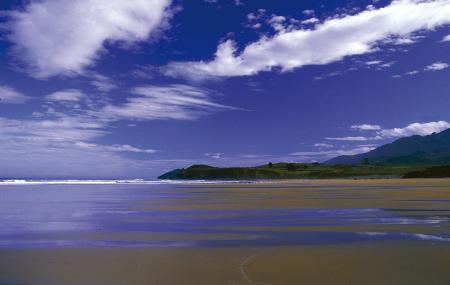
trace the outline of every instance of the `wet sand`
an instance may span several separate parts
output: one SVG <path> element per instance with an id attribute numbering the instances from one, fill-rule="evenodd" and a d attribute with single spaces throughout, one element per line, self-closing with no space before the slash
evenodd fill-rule
<path id="1" fill-rule="evenodd" d="M 437 284 L 448 285 L 450 281 L 450 247 L 429 243 L 411 242 L 401 243 L 381 242 L 376 244 L 370 243 L 361 243 L 346 245 L 300 247 L 224 248 L 176 248 L 110 249 L 106 248 L 84 249 L 42 249 L 0 250 L 0 280 L 14 280 L 14 283 L 0 283 L 1 284 L 88 284 L 107 285 L 140 284 L 182 284 L 186 285 L 239 284 L 346 284 L 394 284 L 398 285 L 425 284 Z"/>
<path id="2" fill-rule="evenodd" d="M 140 284 L 347 284 L 450 284 L 450 179 L 403 180 L 387 179 L 383 180 L 334 180 L 288 181 L 246 184 L 183 185 L 168 189 L 130 190 L 98 197 L 98 189 L 88 207 L 85 200 L 75 205 L 76 212 L 58 210 L 56 215 L 49 209 L 32 216 L 36 224 L 24 223 L 24 217 L 16 216 L 17 223 L 6 224 L 0 231 L 0 285 L 36 284 L 40 285 L 87 284 L 91 285 Z M 14 197 L 15 207 L 23 207 L 21 200 Z M 79 212 L 80 205 L 95 212 Z M 113 205 L 106 204 L 105 197 L 114 201 Z M 44 230 L 40 229 L 47 221 L 50 226 Z"/>

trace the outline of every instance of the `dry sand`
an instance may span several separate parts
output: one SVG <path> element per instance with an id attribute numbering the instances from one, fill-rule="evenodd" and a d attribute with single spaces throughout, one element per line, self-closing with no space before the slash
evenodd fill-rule
<path id="1" fill-rule="evenodd" d="M 251 284 L 340 284 L 344 285 L 355 284 L 377 285 L 382 284 L 408 285 L 419 284 L 427 285 L 434 284 L 450 285 L 450 249 L 448 245 L 414 242 L 393 243 L 389 242 L 361 243 L 349 245 L 298 247 L 236 248 L 218 248 L 114 249 L 56 249 L 0 250 L 0 280 L 6 282 L 1 284 L 37 284 L 41 285 L 58 284 L 118 285 L 129 284 L 172 284 L 176 285 Z M 6 283 L 13 279 L 15 283 Z"/>

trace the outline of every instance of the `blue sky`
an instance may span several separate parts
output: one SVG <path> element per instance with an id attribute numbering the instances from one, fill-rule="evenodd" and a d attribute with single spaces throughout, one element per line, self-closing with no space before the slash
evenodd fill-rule
<path id="1" fill-rule="evenodd" d="M 349 1 L 151 0 L 82 0 L 69 2 L 61 0 L 19 1 L 0 1 L 0 176 L 5 177 L 44 178 L 152 178 L 170 169 L 200 163 L 215 165 L 252 165 L 280 161 L 310 162 L 323 161 L 338 155 L 361 153 L 404 136 L 430 134 L 450 127 L 450 52 L 450 0 Z"/>

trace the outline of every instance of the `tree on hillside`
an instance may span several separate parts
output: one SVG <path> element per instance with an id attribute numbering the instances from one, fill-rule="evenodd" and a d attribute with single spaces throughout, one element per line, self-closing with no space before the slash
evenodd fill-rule
<path id="1" fill-rule="evenodd" d="M 297 167 L 295 163 L 289 163 L 286 165 L 286 169 L 289 171 L 296 171 L 297 169 Z"/>

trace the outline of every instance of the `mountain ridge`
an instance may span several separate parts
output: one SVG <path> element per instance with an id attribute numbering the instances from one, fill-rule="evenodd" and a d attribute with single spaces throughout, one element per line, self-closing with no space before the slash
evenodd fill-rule
<path id="1" fill-rule="evenodd" d="M 439 133 L 434 133 L 429 135 L 423 136 L 416 135 L 399 139 L 387 144 L 381 146 L 371 151 L 360 154 L 348 156 L 339 156 L 326 161 L 323 163 L 330 165 L 337 165 L 341 164 L 345 165 L 362 163 L 366 158 L 370 164 L 409 164 L 432 165 L 441 165 L 450 163 L 450 128 Z"/>

